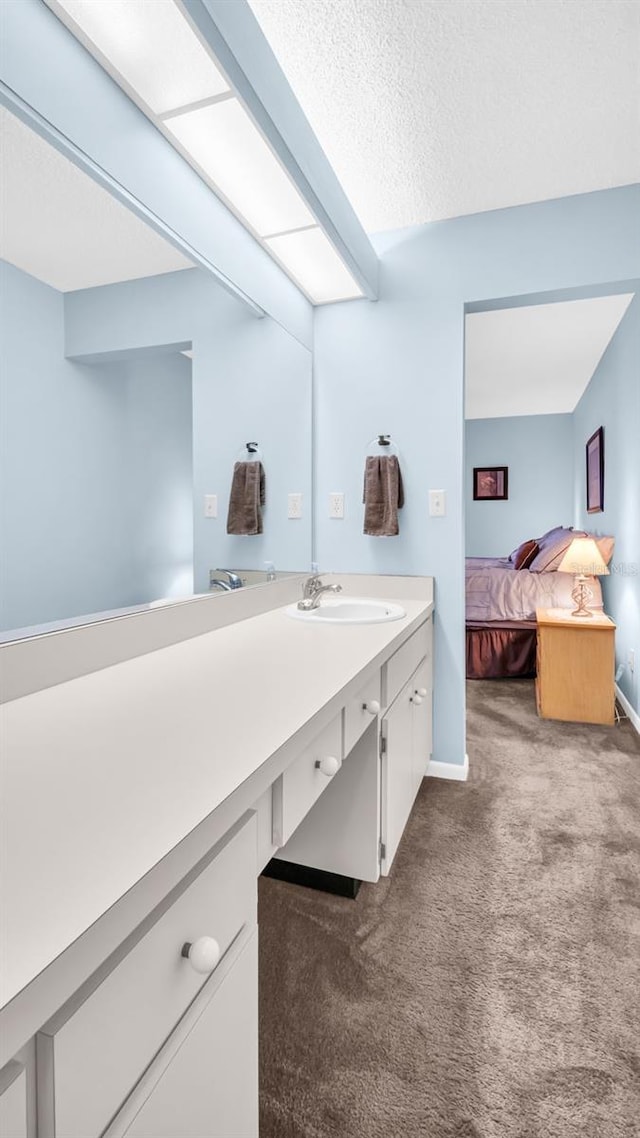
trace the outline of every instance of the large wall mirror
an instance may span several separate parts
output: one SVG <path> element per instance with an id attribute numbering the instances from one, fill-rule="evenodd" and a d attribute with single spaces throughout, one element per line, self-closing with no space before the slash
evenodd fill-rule
<path id="1" fill-rule="evenodd" d="M 311 353 L 271 318 L 257 316 L 10 112 L 0 108 L 3 162 L 0 240 L 0 408 L 2 437 L 0 479 L 0 637 L 6 641 L 37 626 L 74 623 L 106 613 L 209 592 L 233 585 L 261 583 L 278 573 L 307 571 L 311 560 Z M 255 526 L 253 468 L 240 470 L 235 487 L 235 518 L 226 532 L 235 463 L 262 462 L 265 497 Z M 288 518 L 290 494 L 301 495 L 301 517 Z"/>

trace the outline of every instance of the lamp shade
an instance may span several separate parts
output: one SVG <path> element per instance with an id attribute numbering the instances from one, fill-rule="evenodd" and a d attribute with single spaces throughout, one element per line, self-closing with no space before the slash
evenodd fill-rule
<path id="1" fill-rule="evenodd" d="M 572 541 L 558 567 L 558 571 L 578 575 L 590 576 L 601 575 L 608 575 L 609 571 L 596 542 L 593 538 L 583 537 L 576 537 Z"/>

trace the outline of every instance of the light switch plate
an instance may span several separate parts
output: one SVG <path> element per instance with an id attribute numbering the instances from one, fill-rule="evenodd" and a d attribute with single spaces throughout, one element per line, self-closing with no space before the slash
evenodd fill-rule
<path id="1" fill-rule="evenodd" d="M 208 518 L 217 518 L 218 511 L 217 504 L 217 494 L 206 494 L 204 500 L 204 515 Z"/>
<path id="2" fill-rule="evenodd" d="M 429 490 L 429 516 L 436 517 L 444 516 L 446 512 L 446 495 L 444 490 Z"/>
<path id="3" fill-rule="evenodd" d="M 300 519 L 302 516 L 302 493 L 288 493 L 288 519 Z"/>

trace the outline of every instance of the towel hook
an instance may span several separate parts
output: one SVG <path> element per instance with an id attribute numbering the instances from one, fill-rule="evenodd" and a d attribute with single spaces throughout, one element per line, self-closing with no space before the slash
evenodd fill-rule
<path id="1" fill-rule="evenodd" d="M 246 442 L 246 449 L 249 454 L 255 454 L 258 450 L 258 441 L 252 442 Z"/>
<path id="2" fill-rule="evenodd" d="M 391 437 L 389 434 L 378 434 L 378 446 L 390 446 Z"/>

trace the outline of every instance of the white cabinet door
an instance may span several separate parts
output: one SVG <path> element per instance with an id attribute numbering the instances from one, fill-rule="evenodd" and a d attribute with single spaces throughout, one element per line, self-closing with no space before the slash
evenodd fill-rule
<path id="1" fill-rule="evenodd" d="M 382 726 L 384 749 L 382 756 L 382 840 L 384 851 L 381 862 L 381 873 L 388 874 L 413 805 L 429 763 L 432 746 L 432 660 L 430 655 L 422 661 L 385 716 Z"/>
<path id="2" fill-rule="evenodd" d="M 382 859 L 382 874 L 388 874 L 414 801 L 417 790 L 414 772 L 413 735 L 414 705 L 412 699 L 412 684 L 410 680 L 402 690 L 384 718 L 382 727 L 384 743 L 382 759 L 382 839 L 384 846 L 384 855 Z"/>
<path id="3" fill-rule="evenodd" d="M 413 758 L 413 771 L 416 795 L 426 773 L 432 750 L 432 690 L 431 659 L 427 658 L 420 666 L 412 678 L 412 691 L 422 702 L 414 701 L 413 706 L 412 750 Z"/>
<path id="4" fill-rule="evenodd" d="M 216 978 L 216 972 L 198 996 L 116 1118 L 104 1134 L 104 1138 L 186 1138 L 258 1138 L 258 937 L 257 928 L 211 995 L 207 990 Z"/>

